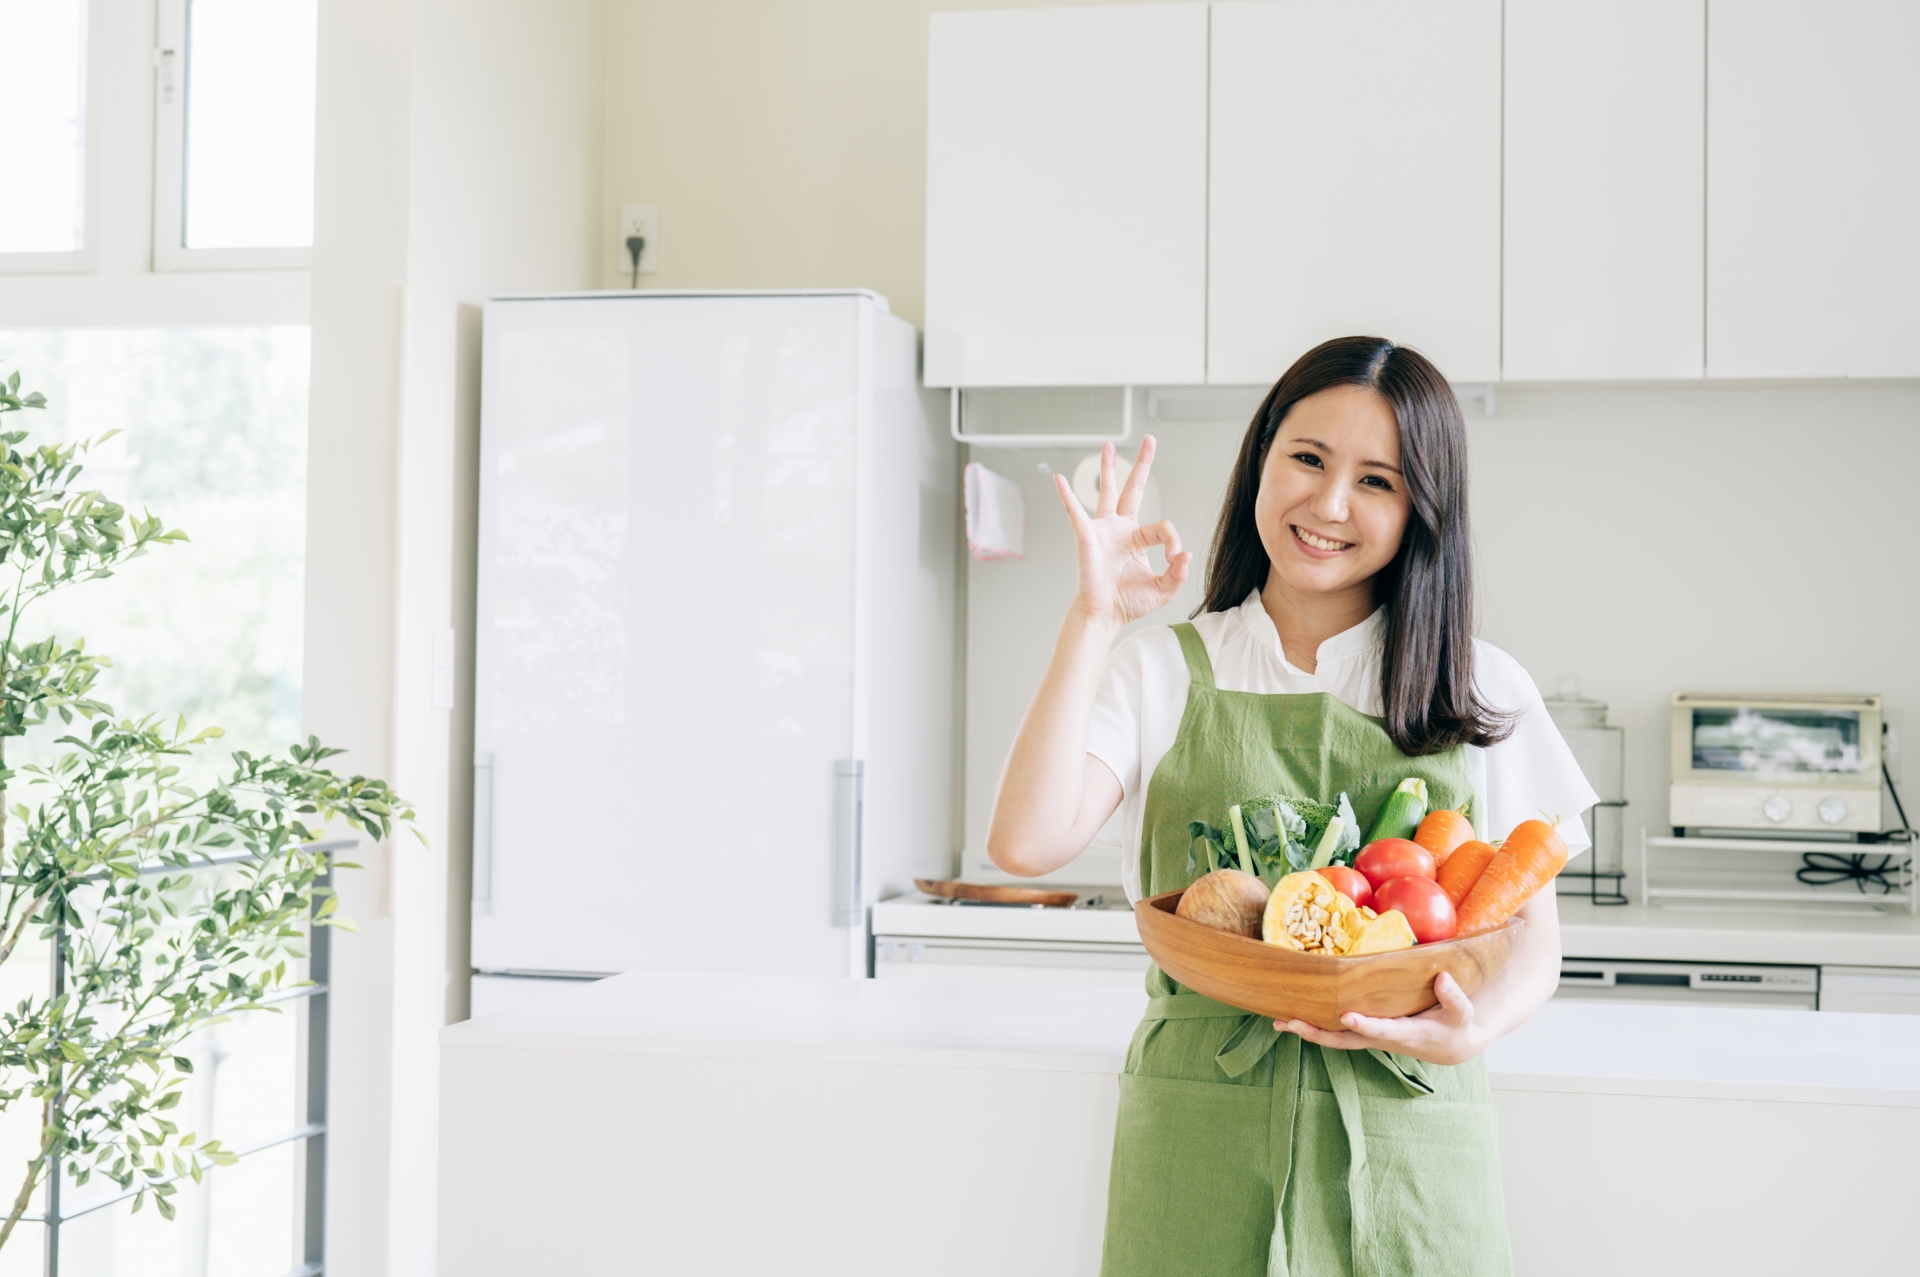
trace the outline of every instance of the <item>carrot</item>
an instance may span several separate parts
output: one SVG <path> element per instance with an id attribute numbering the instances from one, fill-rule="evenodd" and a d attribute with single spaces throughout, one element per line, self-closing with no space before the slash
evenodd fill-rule
<path id="1" fill-rule="evenodd" d="M 1474 827 L 1461 810 L 1435 809 L 1422 820 L 1412 840 L 1434 854 L 1436 864 L 1442 866 L 1460 845 L 1474 838 Z"/>
<path id="2" fill-rule="evenodd" d="M 1543 820 L 1528 820 L 1515 827 L 1458 908 L 1457 934 L 1464 936 L 1492 930 L 1506 922 L 1529 899 L 1552 880 L 1566 864 L 1569 854 L 1555 827 Z"/>
<path id="3" fill-rule="evenodd" d="M 1461 843 L 1438 870 L 1437 880 L 1456 909 L 1481 876 L 1486 867 L 1495 857 L 1497 849 L 1489 843 L 1475 840 Z"/>

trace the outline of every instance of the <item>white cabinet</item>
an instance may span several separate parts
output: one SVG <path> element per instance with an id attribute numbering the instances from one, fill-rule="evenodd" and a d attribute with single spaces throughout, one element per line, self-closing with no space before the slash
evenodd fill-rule
<path id="1" fill-rule="evenodd" d="M 1208 381 L 1225 384 L 1270 383 L 1302 352 L 1332 337 L 1367 332 L 1418 347 L 1454 381 L 1490 381 L 1499 378 L 1501 0 L 1274 0 L 1215 5 L 1212 14 Z"/>
<path id="2" fill-rule="evenodd" d="M 1207 5 L 1192 3 L 932 14 L 929 24 L 925 381 L 932 386 L 1105 385 L 1202 382 L 1205 365 L 1207 70 Z"/>
<path id="3" fill-rule="evenodd" d="M 1697 378 L 1703 372 L 1706 0 L 1506 0 L 1503 375 L 1508 381 Z"/>
<path id="4" fill-rule="evenodd" d="M 1707 86 L 1707 372 L 1714 377 L 1912 377 L 1920 374 L 1920 239 L 1915 218 L 1920 192 L 1920 5 L 1911 0 L 1710 0 Z"/>
<path id="5" fill-rule="evenodd" d="M 1824 966 L 1821 970 L 1820 1011 L 1859 1012 L 1920 1015 L 1920 970 L 1900 968 Z"/>

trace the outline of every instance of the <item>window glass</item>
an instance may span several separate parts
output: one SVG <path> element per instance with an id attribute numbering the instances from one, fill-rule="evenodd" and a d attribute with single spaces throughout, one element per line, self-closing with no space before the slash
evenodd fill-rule
<path id="1" fill-rule="evenodd" d="M 0 376 L 19 371 L 23 388 L 44 392 L 49 408 L 7 415 L 5 428 L 29 430 L 34 441 L 69 440 L 122 432 L 94 450 L 80 479 L 135 510 L 149 509 L 192 538 L 124 565 L 111 579 L 79 586 L 25 613 L 24 636 L 82 636 L 116 662 L 102 680 L 101 695 L 122 712 L 175 714 L 228 729 L 210 759 L 184 768 L 187 783 L 203 783 L 225 764 L 228 749 L 267 750 L 297 739 L 300 732 L 308 331 L 304 327 L 235 329 L 0 331 Z M 150 1204 L 137 1215 L 123 1201 L 71 1219 L 61 1227 L 61 1277 L 251 1277 L 295 1268 L 300 1236 L 303 1141 L 250 1152 L 239 1164 L 180 1185 L 177 1221 L 165 1222 Z M 204 1138 L 220 1138 L 239 1151 L 298 1127 L 307 1002 L 294 1001 L 205 1028 L 182 1045 L 196 1066 L 179 1116 Z M 0 1006 L 48 989 L 48 946 L 35 938 L 0 968 Z M 22 1166 L 37 1123 L 33 1105 L 18 1101 L 0 1123 L 0 1166 Z M 41 1272 L 44 1229 L 23 1227 L 0 1253 L 0 1277 Z M 7 762 L 48 760 L 60 730 L 41 729 L 7 745 Z M 61 1205 L 68 1216 L 115 1195 L 112 1184 L 100 1179 L 80 1189 L 68 1181 Z M 0 1179 L 0 1192 L 10 1201 L 18 1180 Z M 10 798 L 28 797 L 18 779 Z"/>
<path id="2" fill-rule="evenodd" d="M 0 75 L 0 139 L 4 139 L 6 173 L 4 197 L 0 197 L 0 252 L 72 252 L 83 247 L 86 26 L 86 0 L 0 0 L 0 50 L 4 50 L 6 68 Z"/>
<path id="3" fill-rule="evenodd" d="M 227 732 L 212 760 L 187 771 L 185 780 L 204 780 L 214 762 L 224 766 L 228 749 L 267 750 L 300 739 L 308 330 L 303 328 L 0 332 L 0 374 L 20 371 L 23 386 L 44 392 L 48 408 L 8 415 L 5 425 L 47 439 L 94 438 L 121 431 L 91 452 L 82 480 L 131 508 L 150 510 L 191 538 L 124 565 L 114 577 L 55 594 L 24 615 L 23 634 L 77 636 L 115 661 L 100 682 L 101 696 L 122 713 L 184 714 L 192 725 L 218 724 Z M 19 751 L 31 760 L 49 752 L 51 733 L 34 733 Z"/>
<path id="4" fill-rule="evenodd" d="M 189 248 L 293 247 L 312 244 L 316 23 L 316 0 L 191 0 L 188 12 L 185 245 Z"/>

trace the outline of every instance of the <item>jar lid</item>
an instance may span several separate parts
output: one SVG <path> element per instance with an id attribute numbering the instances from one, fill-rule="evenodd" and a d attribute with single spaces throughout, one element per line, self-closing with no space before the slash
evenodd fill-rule
<path id="1" fill-rule="evenodd" d="M 1564 730 L 1570 728 L 1590 728 L 1606 726 L 1607 704 L 1602 701 L 1574 696 L 1559 695 L 1544 698 L 1544 704 L 1557 726 Z"/>

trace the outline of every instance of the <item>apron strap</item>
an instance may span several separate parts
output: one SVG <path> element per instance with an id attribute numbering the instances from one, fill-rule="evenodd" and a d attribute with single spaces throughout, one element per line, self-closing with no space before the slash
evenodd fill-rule
<path id="1" fill-rule="evenodd" d="M 1190 622 L 1180 622 L 1171 626 L 1180 644 L 1194 686 L 1211 691 L 1215 689 L 1213 669 L 1203 642 L 1195 627 Z"/>

